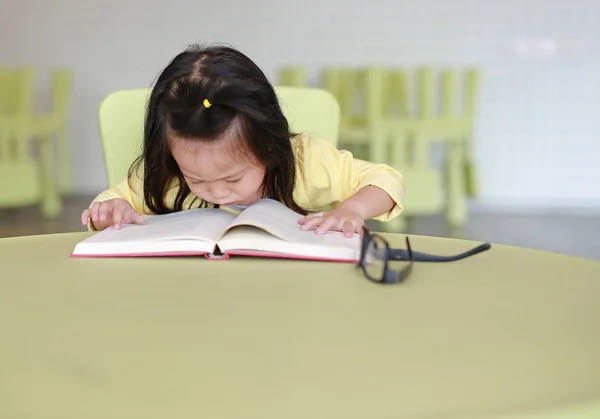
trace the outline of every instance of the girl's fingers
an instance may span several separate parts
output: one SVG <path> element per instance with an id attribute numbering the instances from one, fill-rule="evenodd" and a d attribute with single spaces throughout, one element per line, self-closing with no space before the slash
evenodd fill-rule
<path id="1" fill-rule="evenodd" d="M 126 224 L 132 222 L 132 216 L 131 212 L 135 212 L 128 202 L 124 201 L 116 201 L 113 206 L 113 228 L 120 229 L 122 224 L 124 223 Z"/>
<path id="2" fill-rule="evenodd" d="M 301 230 L 309 230 L 315 227 L 321 223 L 323 218 L 321 217 L 315 217 L 317 216 L 309 218 L 301 225 Z"/>
<path id="3" fill-rule="evenodd" d="M 120 229 L 123 217 L 123 212 L 117 209 L 114 209 L 113 212 L 113 218 L 112 222 L 114 230 L 115 229 Z"/>
<path id="4" fill-rule="evenodd" d="M 122 223 L 135 223 L 139 224 L 143 223 L 144 219 L 143 216 L 136 211 L 132 208 L 129 208 L 128 210 L 124 212 L 122 219 Z"/>
<path id="5" fill-rule="evenodd" d="M 143 223 L 144 217 L 140 214 L 125 200 L 119 198 L 115 199 L 111 199 L 106 201 L 93 203 L 91 207 L 83 211 L 81 215 L 81 221 L 83 225 L 87 225 L 90 219 L 93 222 L 104 221 L 108 221 L 113 225 L 115 229 L 120 229 L 123 223 Z"/>
<path id="6" fill-rule="evenodd" d="M 339 218 L 334 216 L 321 216 L 315 214 L 305 217 L 302 221 L 301 226 L 301 230 L 309 230 L 316 227 L 316 234 L 323 234 L 330 230 L 335 230 L 342 231 L 345 237 L 352 237 L 354 232 L 359 232 L 359 227 L 356 226 L 356 222 L 349 220 L 343 221 Z"/>
<path id="7" fill-rule="evenodd" d="M 142 224 L 144 221 L 144 217 L 140 214 L 134 210 L 133 211 L 132 222 Z"/>
<path id="8" fill-rule="evenodd" d="M 100 219 L 100 211 L 101 203 L 99 202 L 95 203 L 94 203 L 90 210 L 92 221 L 99 221 Z"/>
<path id="9" fill-rule="evenodd" d="M 322 217 L 324 213 L 320 212 L 318 213 L 316 213 L 310 214 L 298 220 L 298 224 L 302 225 L 306 223 L 308 221 L 313 219 L 317 217 Z"/>
<path id="10" fill-rule="evenodd" d="M 354 232 L 358 232 L 355 230 L 357 230 L 354 225 L 355 224 L 350 221 L 345 221 L 342 225 L 342 231 L 344 234 L 344 236 L 349 238 L 352 237 Z"/>
<path id="11" fill-rule="evenodd" d="M 81 219 L 82 225 L 87 225 L 90 216 L 90 212 L 89 209 L 85 209 L 82 213 L 81 215 Z"/>
<path id="12" fill-rule="evenodd" d="M 109 219 L 114 209 L 112 202 L 106 201 L 99 204 L 99 220 L 102 221 Z"/>
<path id="13" fill-rule="evenodd" d="M 323 219 L 323 220 L 320 224 L 316 230 L 317 235 L 318 234 L 323 234 L 332 228 L 337 227 L 337 225 L 339 225 L 340 220 L 336 217 L 331 216 Z"/>

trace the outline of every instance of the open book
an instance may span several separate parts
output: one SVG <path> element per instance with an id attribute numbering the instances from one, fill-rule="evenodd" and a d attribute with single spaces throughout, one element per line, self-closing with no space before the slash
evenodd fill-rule
<path id="1" fill-rule="evenodd" d="M 233 255 L 271 257 L 334 261 L 339 262 L 355 262 L 359 259 L 360 243 L 359 233 L 348 239 L 342 233 L 331 231 L 319 236 L 313 231 L 302 231 L 297 221 L 303 217 L 279 202 L 269 199 L 262 199 L 246 209 L 239 215 L 220 209 L 193 209 L 166 215 L 146 216 L 143 224 L 124 224 L 118 231 L 110 227 L 87 238 L 76 245 L 71 256 L 76 257 L 112 257 L 201 255 L 210 258 L 225 259 Z"/>

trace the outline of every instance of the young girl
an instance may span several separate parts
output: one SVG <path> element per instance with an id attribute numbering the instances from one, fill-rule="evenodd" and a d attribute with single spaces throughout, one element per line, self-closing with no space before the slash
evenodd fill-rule
<path id="1" fill-rule="evenodd" d="M 167 213 L 200 207 L 247 206 L 262 198 L 273 198 L 306 217 L 298 221 L 302 230 L 314 229 L 318 235 L 330 230 L 343 231 L 348 238 L 361 230 L 365 220 L 373 218 L 386 222 L 401 213 L 402 176 L 387 165 L 370 163 L 356 159 L 347 151 L 339 150 L 325 140 L 291 132 L 273 87 L 256 64 L 243 54 L 229 47 L 217 46 L 206 47 L 192 46 L 174 58 L 159 76 L 151 93 L 146 114 L 142 155 L 132 165 L 127 179 L 96 197 L 91 206 L 82 212 L 81 221 L 92 230 L 102 230 L 112 226 L 117 229 L 124 223 L 143 223 L 143 215 Z"/>

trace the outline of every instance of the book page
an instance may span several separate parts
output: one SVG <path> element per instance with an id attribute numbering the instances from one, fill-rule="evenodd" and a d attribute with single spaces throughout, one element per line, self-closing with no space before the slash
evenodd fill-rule
<path id="1" fill-rule="evenodd" d="M 86 239 L 76 246 L 74 253 L 98 254 L 125 253 L 165 252 L 203 250 L 212 251 L 216 240 L 236 217 L 235 215 L 219 209 L 204 208 L 188 210 L 164 215 L 156 215 L 146 216 L 143 224 L 123 224 L 119 230 L 110 227 Z M 208 243 L 208 245 L 199 245 L 198 242 Z"/>
<path id="2" fill-rule="evenodd" d="M 318 235 L 313 231 L 309 232 L 300 230 L 300 226 L 297 221 L 304 217 L 290 209 L 280 202 L 270 199 L 261 199 L 243 211 L 229 226 L 229 228 L 244 225 L 254 226 L 262 229 L 281 239 L 288 241 L 305 242 L 309 242 L 315 244 L 321 244 L 323 237 Z"/>
<path id="3" fill-rule="evenodd" d="M 231 250 L 237 248 L 273 251 L 277 248 L 282 251 L 291 252 L 300 256 L 313 256 L 320 254 L 330 253 L 328 257 L 335 257 L 335 247 L 347 256 L 349 249 L 360 249 L 360 235 L 356 234 L 351 238 L 345 238 L 341 232 L 329 231 L 322 235 L 315 234 L 314 230 L 306 231 L 301 230 L 297 221 L 303 217 L 279 202 L 271 199 L 263 199 L 250 206 L 231 223 L 227 232 L 218 242 L 219 247 L 221 251 Z M 259 233 L 256 228 L 263 230 L 267 235 Z M 241 228 L 251 226 L 256 229 Z M 331 250 L 327 253 L 325 249 Z"/>
<path id="4" fill-rule="evenodd" d="M 333 232 L 317 237 L 318 243 L 311 239 L 291 242 L 281 239 L 262 229 L 246 225 L 234 227 L 218 242 L 219 250 L 223 253 L 253 256 L 282 257 L 302 259 L 356 262 L 360 255 L 360 239 L 359 235 L 349 238 L 344 237 L 343 234 Z M 307 234 L 317 235 L 312 231 Z"/>

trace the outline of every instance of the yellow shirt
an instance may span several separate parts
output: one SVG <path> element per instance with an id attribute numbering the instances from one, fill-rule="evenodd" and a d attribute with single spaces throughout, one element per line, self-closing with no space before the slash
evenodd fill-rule
<path id="1" fill-rule="evenodd" d="M 296 184 L 293 194 L 295 202 L 301 207 L 310 212 L 317 212 L 330 207 L 334 207 L 357 192 L 360 188 L 370 185 L 378 187 L 387 192 L 396 204 L 390 211 L 375 218 L 380 221 L 387 221 L 399 215 L 402 211 L 403 181 L 402 175 L 388 165 L 371 163 L 354 158 L 349 151 L 339 150 L 327 140 L 311 137 L 305 133 L 291 138 L 292 146 L 296 161 Z M 139 176 L 133 175 L 129 181 L 125 179 L 119 184 L 99 194 L 92 202 L 99 202 L 115 198 L 126 199 L 141 215 L 151 215 L 150 211 L 146 206 L 143 199 L 143 183 Z M 184 209 L 196 208 L 201 201 L 191 192 L 183 204 Z M 168 207 L 172 208 L 177 194 L 177 186 L 168 191 L 165 202 Z M 207 203 L 208 208 L 215 205 L 211 203 Z"/>

